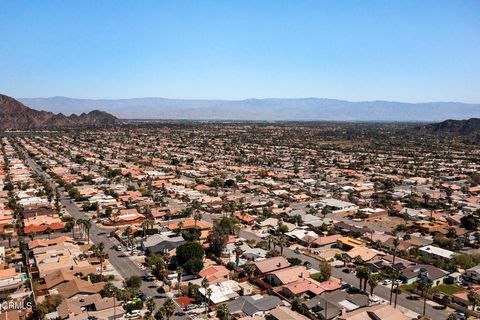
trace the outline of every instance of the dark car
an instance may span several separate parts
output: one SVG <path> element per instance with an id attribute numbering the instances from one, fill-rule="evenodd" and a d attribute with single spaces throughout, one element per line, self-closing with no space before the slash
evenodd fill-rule
<path id="1" fill-rule="evenodd" d="M 420 300 L 420 296 L 416 295 L 408 295 L 406 298 L 409 300 Z"/>
<path id="2" fill-rule="evenodd" d="M 305 266 L 310 267 L 312 266 L 312 263 L 308 261 L 306 261 L 302 264 Z"/>
<path id="3" fill-rule="evenodd" d="M 144 275 L 143 278 L 144 281 L 150 282 L 156 279 L 155 278 L 153 275 Z"/>
<path id="4" fill-rule="evenodd" d="M 347 291 L 349 293 L 360 293 L 362 292 L 361 289 L 360 289 L 352 286 L 348 288 Z"/>
<path id="5" fill-rule="evenodd" d="M 343 270 L 342 268 L 342 272 L 346 273 L 350 273 L 351 271 L 352 270 L 348 268 L 344 268 Z"/>

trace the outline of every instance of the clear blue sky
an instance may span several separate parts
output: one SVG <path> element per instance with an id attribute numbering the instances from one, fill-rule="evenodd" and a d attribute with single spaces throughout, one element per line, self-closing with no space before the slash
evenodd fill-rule
<path id="1" fill-rule="evenodd" d="M 367 1 L 300 1 L 263 0 L 215 1 L 117 1 L 29 1 L 0 1 L 0 92 L 17 97 L 41 97 L 58 95 L 81 98 L 120 98 L 154 96 L 177 98 L 214 98 L 231 99 L 277 97 L 321 97 L 353 100 L 440 101 L 480 102 L 480 0 L 426 1 L 403 0 Z"/>

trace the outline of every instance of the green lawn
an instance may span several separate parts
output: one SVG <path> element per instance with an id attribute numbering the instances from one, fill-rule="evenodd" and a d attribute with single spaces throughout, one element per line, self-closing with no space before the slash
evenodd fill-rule
<path id="1" fill-rule="evenodd" d="M 441 284 L 437 286 L 432 288 L 434 292 L 437 292 L 442 293 L 448 295 L 452 295 L 456 293 L 464 291 L 464 289 L 456 285 L 448 284 Z M 412 293 L 416 293 L 416 283 L 413 283 L 409 285 L 402 285 L 399 287 L 403 290 L 401 291 Z"/>
<path id="2" fill-rule="evenodd" d="M 441 284 L 433 288 L 437 291 L 448 295 L 452 295 L 456 293 L 464 291 L 464 289 L 456 285 L 450 284 Z"/>
<path id="3" fill-rule="evenodd" d="M 413 284 L 408 284 L 400 285 L 399 287 L 402 291 L 403 292 L 416 293 L 416 283 L 411 283 Z"/>

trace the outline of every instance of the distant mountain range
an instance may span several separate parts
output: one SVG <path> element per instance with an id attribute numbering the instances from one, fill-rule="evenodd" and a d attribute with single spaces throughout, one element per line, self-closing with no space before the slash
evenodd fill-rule
<path id="1" fill-rule="evenodd" d="M 121 122 L 119 119 L 105 112 L 95 110 L 77 115 L 73 114 L 68 116 L 61 114 L 57 114 L 50 112 L 35 110 L 27 107 L 17 100 L 8 96 L 0 94 L 0 130 L 31 130 L 55 128 L 75 127 L 84 126 L 100 126 L 120 124 Z"/>
<path id="2" fill-rule="evenodd" d="M 417 121 L 432 122 L 450 119 L 465 119 L 475 117 L 480 117 L 480 104 L 471 104 L 452 102 L 409 103 L 382 101 L 353 102 L 341 100 L 313 98 L 285 99 L 211 100 L 191 100 L 156 98 L 113 99 L 75 99 L 64 97 L 52 97 L 50 98 L 24 98 L 18 99 L 29 107 L 65 114 L 87 112 L 96 109 L 105 110 L 120 118 L 127 119 L 175 119 L 198 120 L 296 120 L 355 121 Z"/>

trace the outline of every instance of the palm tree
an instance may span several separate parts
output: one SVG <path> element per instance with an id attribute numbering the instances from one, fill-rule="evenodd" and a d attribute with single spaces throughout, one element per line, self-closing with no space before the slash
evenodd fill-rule
<path id="1" fill-rule="evenodd" d="M 170 318 L 174 313 L 176 309 L 176 306 L 174 302 L 171 298 L 167 298 L 163 304 L 160 309 L 162 315 L 163 315 L 169 320 Z"/>
<path id="2" fill-rule="evenodd" d="M 177 270 L 177 281 L 180 289 L 180 285 L 182 281 L 182 276 L 184 271 L 182 267 L 179 267 Z"/>
<path id="3" fill-rule="evenodd" d="M 128 247 L 130 243 L 130 239 L 132 230 L 132 228 L 133 227 L 129 226 L 125 228 L 125 232 L 127 237 L 127 249 L 128 251 Z M 133 251 L 133 247 L 132 245 L 132 249 Z"/>
<path id="4" fill-rule="evenodd" d="M 476 307 L 476 305 L 480 303 L 480 295 L 476 292 L 472 290 L 469 290 L 467 296 L 468 301 L 472 304 L 472 310 L 475 311 Z"/>
<path id="5" fill-rule="evenodd" d="M 206 277 L 202 280 L 201 285 L 205 291 L 205 313 L 208 313 L 208 304 L 207 291 L 209 288 L 209 282 Z"/>
<path id="6" fill-rule="evenodd" d="M 369 277 L 370 273 L 370 269 L 369 269 L 366 267 L 361 266 L 356 268 L 356 276 L 359 280 L 359 289 L 365 291 L 366 289 L 367 281 Z M 363 283 L 363 288 L 362 286 Z"/>
<path id="7" fill-rule="evenodd" d="M 368 279 L 368 283 L 370 287 L 370 296 L 373 296 L 375 287 L 376 287 L 381 279 L 380 275 L 378 274 L 371 274 Z"/>
<path id="8" fill-rule="evenodd" d="M 250 278 L 254 273 L 256 269 L 255 265 L 251 263 L 250 263 L 243 266 L 243 270 L 244 270 L 247 276 L 248 277 Z"/>
<path id="9" fill-rule="evenodd" d="M 392 267 L 394 266 L 397 252 L 397 249 L 400 243 L 400 241 L 398 237 L 397 237 L 395 238 L 394 238 L 392 242 L 394 247 L 393 254 L 392 253 L 393 257 L 392 262 Z"/>
<path id="10" fill-rule="evenodd" d="M 72 217 L 71 223 L 72 225 L 72 238 L 75 239 L 75 233 L 76 219 Z"/>
<path id="11" fill-rule="evenodd" d="M 239 247 L 241 246 L 236 245 L 234 250 L 235 256 L 236 267 L 238 268 L 239 267 L 240 257 L 243 253 L 243 250 Z"/>
<path id="12" fill-rule="evenodd" d="M 153 315 L 156 308 L 156 304 L 154 299 L 151 297 L 149 297 L 146 302 L 146 306 L 148 311 L 150 315 Z"/>
<path id="13" fill-rule="evenodd" d="M 9 248 L 11 247 L 12 235 L 13 234 L 9 233 L 7 234 L 6 235 L 6 236 L 8 240 L 8 248 Z"/>
<path id="14" fill-rule="evenodd" d="M 100 264 L 100 278 L 102 278 L 103 270 L 103 263 L 105 259 L 105 250 L 104 252 L 105 246 L 103 242 L 100 242 L 96 248 L 95 253 L 95 255 L 99 258 Z"/>
<path id="15" fill-rule="evenodd" d="M 346 267 L 346 264 L 350 261 L 350 257 L 347 254 L 343 253 L 336 253 L 335 255 L 335 259 L 344 263 L 344 267 Z"/>
<path id="16" fill-rule="evenodd" d="M 430 281 L 426 280 L 418 280 L 416 281 L 417 287 L 417 289 L 420 290 L 424 299 L 423 311 L 422 315 L 425 316 L 426 312 L 426 306 L 427 294 L 431 287 L 432 287 L 432 283 Z"/>
<path id="17" fill-rule="evenodd" d="M 210 303 L 210 299 L 212 294 L 212 290 L 209 286 L 209 288 L 207 288 L 206 293 L 207 300 L 206 307 L 206 315 L 208 312 L 208 308 Z"/>
<path id="18" fill-rule="evenodd" d="M 184 225 L 184 222 L 182 221 L 181 220 L 178 224 L 178 229 L 180 234 L 182 231 L 182 229 Z"/>
<path id="19" fill-rule="evenodd" d="M 228 320 L 230 316 L 230 312 L 228 306 L 224 303 L 220 305 L 217 310 L 217 317 L 221 320 Z"/>
<path id="20" fill-rule="evenodd" d="M 280 248 L 280 254 L 283 255 L 283 249 L 286 245 L 287 247 L 287 238 L 286 240 L 285 236 L 279 236 L 281 237 L 277 238 L 277 244 Z"/>
<path id="21" fill-rule="evenodd" d="M 91 242 L 90 241 L 90 230 L 92 225 L 91 220 L 92 219 L 87 219 L 83 220 L 83 225 L 86 231 L 87 239 L 87 243 Z"/>
<path id="22" fill-rule="evenodd" d="M 148 230 L 149 224 L 148 220 L 146 220 L 141 223 L 142 231 L 142 235 L 145 239 L 146 233 L 147 228 Z"/>
<path id="23" fill-rule="evenodd" d="M 195 227 L 197 227 L 197 221 L 200 221 L 202 218 L 203 217 L 201 213 L 200 212 L 196 212 L 193 217 L 195 222 Z"/>

